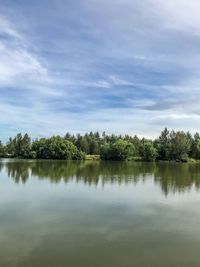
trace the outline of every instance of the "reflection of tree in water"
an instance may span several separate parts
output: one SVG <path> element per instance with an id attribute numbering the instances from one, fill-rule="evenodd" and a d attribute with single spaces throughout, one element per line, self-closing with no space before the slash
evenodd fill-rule
<path id="1" fill-rule="evenodd" d="M 147 177 L 147 172 L 146 168 L 142 168 L 142 165 L 133 163 L 115 162 L 99 162 L 93 163 L 91 162 L 86 164 L 83 168 L 79 169 L 76 174 L 76 180 L 79 181 L 84 181 L 84 183 L 91 184 L 96 184 L 96 185 L 100 183 L 103 185 L 107 183 L 116 183 L 120 184 L 125 183 L 123 184 L 130 183 L 136 183 L 140 180 L 145 180 Z M 154 165 L 149 165 L 150 168 Z"/>
<path id="2" fill-rule="evenodd" d="M 21 182 L 25 183 L 32 175 L 40 179 L 47 179 L 54 183 L 76 181 L 77 183 L 82 182 L 89 185 L 94 185 L 110 183 L 126 184 L 131 183 L 145 182 L 148 179 L 154 179 L 155 184 L 159 184 L 164 194 L 188 191 L 193 185 L 198 190 L 200 186 L 200 165 L 198 164 L 159 163 L 128 162 L 106 162 L 70 161 L 50 161 L 45 160 L 33 161 L 26 161 L 19 160 L 15 161 L 8 161 L 4 163 L 8 173 L 15 181 L 16 183 Z"/>
<path id="3" fill-rule="evenodd" d="M 18 160 L 14 161 L 9 161 L 5 163 L 6 168 L 7 170 L 8 176 L 13 178 L 16 183 L 23 182 L 21 183 L 26 183 L 28 180 L 30 176 L 30 170 L 31 162 L 29 161 Z"/>
<path id="4" fill-rule="evenodd" d="M 172 193 L 189 191 L 194 185 L 197 190 L 199 190 L 200 186 L 200 165 L 198 164 L 190 164 L 170 163 L 159 163 L 156 168 L 156 172 L 154 174 L 154 179 L 155 183 L 159 183 L 163 191 L 167 196 L 169 192 Z"/>
<path id="5" fill-rule="evenodd" d="M 1 160 L 0 162 L 0 172 L 1 172 L 4 166 L 4 164 Z"/>

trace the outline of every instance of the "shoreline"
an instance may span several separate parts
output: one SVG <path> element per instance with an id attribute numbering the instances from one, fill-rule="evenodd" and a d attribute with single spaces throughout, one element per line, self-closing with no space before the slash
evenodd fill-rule
<path id="1" fill-rule="evenodd" d="M 195 164 L 200 163 L 200 160 L 195 160 L 197 159 L 190 158 L 186 161 L 174 160 L 158 160 L 148 161 L 138 157 L 136 158 L 131 159 L 127 160 L 112 160 L 102 159 L 101 160 L 100 155 L 86 155 L 85 159 L 63 159 L 45 158 L 30 158 L 14 157 L 4 157 L 6 156 L 0 157 L 0 160 L 8 159 L 19 160 L 31 160 L 38 161 L 36 160 L 53 161 L 74 161 L 80 162 L 78 161 L 84 162 L 82 161 L 95 162 L 131 162 L 150 163 L 183 163 L 181 164 L 188 163 L 193 163 Z"/>

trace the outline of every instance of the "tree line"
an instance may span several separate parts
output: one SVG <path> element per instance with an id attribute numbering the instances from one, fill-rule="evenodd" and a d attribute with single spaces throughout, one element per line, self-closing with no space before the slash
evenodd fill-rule
<path id="1" fill-rule="evenodd" d="M 157 160 L 164 161 L 177 161 L 186 162 L 190 159 L 200 160 L 200 137 L 199 132 L 193 135 L 188 132 L 169 130 L 165 128 L 157 139 L 152 140 L 129 135 L 109 135 L 104 132 L 101 134 L 97 132 L 91 132 L 83 135 L 79 134 L 75 135 L 68 133 L 63 137 L 59 136 L 55 136 L 48 138 L 44 138 L 32 140 L 27 133 L 23 135 L 21 133 L 17 134 L 14 138 L 10 138 L 6 144 L 3 144 L 0 140 L 0 157 L 11 157 L 37 159 L 57 159 L 78 160 L 82 160 L 86 158 L 86 155 L 99 155 L 100 159 L 105 160 L 134 160 L 153 161 Z"/>

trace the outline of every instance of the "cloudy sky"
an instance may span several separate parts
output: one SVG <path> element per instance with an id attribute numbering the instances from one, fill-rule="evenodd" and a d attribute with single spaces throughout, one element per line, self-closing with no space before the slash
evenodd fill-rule
<path id="1" fill-rule="evenodd" d="M 18 132 L 27 132 L 33 137 L 48 136 L 54 134 L 64 134 L 69 131 L 73 133 L 92 131 L 105 131 L 109 133 L 126 133 L 149 137 L 154 137 L 166 126 L 170 128 L 196 131 L 200 131 L 200 0 L 194 0 L 84 0 L 0 0 L 0 139 L 4 140 Z"/>

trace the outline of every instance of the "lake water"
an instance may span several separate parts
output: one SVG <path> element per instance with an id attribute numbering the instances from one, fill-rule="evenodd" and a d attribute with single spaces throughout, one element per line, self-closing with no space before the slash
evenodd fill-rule
<path id="1" fill-rule="evenodd" d="M 155 163 L 87 162 L 43 161 L 0 160 L 0 267 L 9 267 L 121 267 L 188 267 L 200 266 L 200 164 Z"/>

